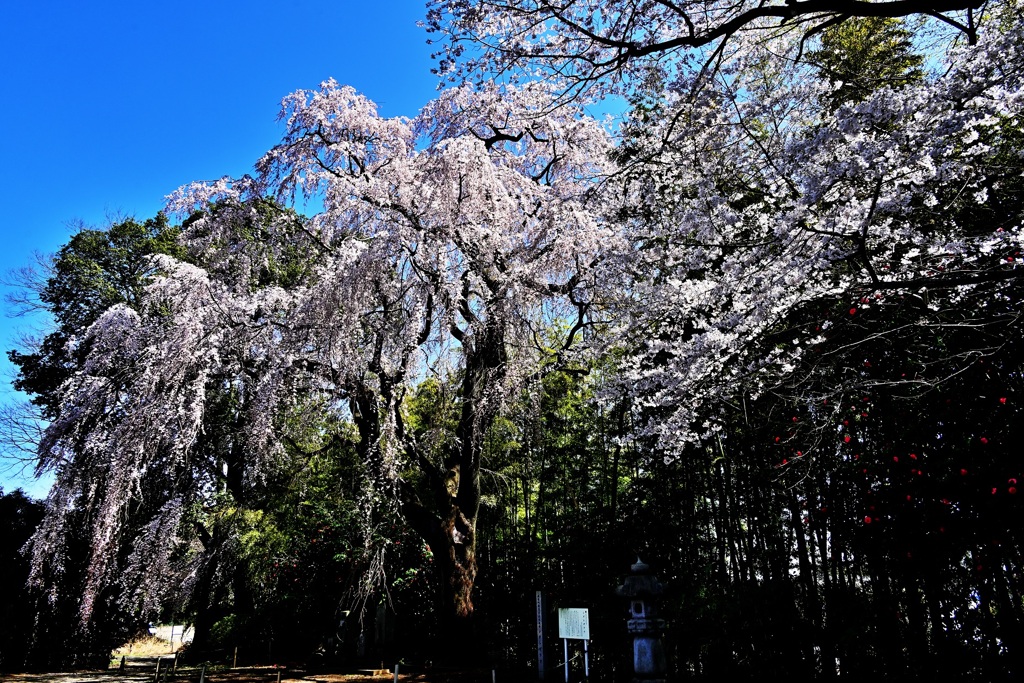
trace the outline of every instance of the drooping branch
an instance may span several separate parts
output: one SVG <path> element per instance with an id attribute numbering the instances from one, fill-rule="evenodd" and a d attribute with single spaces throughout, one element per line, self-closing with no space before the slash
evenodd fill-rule
<path id="1" fill-rule="evenodd" d="M 914 290 L 924 288 L 949 289 L 986 283 L 1005 282 L 1010 282 L 1024 278 L 1024 269 L 995 269 L 986 271 L 967 273 L 963 272 L 951 273 L 945 276 L 912 278 L 907 280 L 898 281 L 890 280 L 880 280 L 866 284 L 856 289 L 863 290 Z"/>

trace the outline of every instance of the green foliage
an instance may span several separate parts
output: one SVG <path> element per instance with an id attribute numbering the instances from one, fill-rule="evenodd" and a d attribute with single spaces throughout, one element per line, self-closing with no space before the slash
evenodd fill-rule
<path id="1" fill-rule="evenodd" d="M 258 489 L 240 482 L 232 486 L 227 475 L 223 489 L 211 503 L 195 511 L 195 522 L 208 530 L 209 541 L 202 551 L 204 571 L 210 582 L 195 594 L 190 608 L 205 625 L 191 656 L 202 657 L 210 651 L 237 646 L 248 657 L 308 657 L 331 630 L 344 597 L 350 593 L 362 567 L 362 531 L 357 503 L 362 472 L 345 425 L 326 418 L 313 405 L 305 404 L 282 418 L 281 432 L 288 444 L 285 454 L 267 474 Z M 230 413 L 236 402 L 227 391 L 217 409 Z M 217 450 L 228 448 L 226 441 L 218 441 Z"/>
<path id="2" fill-rule="evenodd" d="M 8 352 L 8 358 L 20 369 L 13 387 L 34 396 L 31 402 L 40 407 L 44 418 L 51 419 L 58 414 L 57 389 L 70 375 L 87 352 L 87 346 L 80 342 L 84 332 L 101 314 L 113 305 L 123 303 L 137 309 L 140 304 L 142 291 L 153 270 L 147 257 L 163 253 L 184 259 L 184 248 L 176 242 L 180 229 L 169 225 L 166 215 L 160 214 L 141 223 L 131 218 L 112 224 L 107 230 L 81 229 L 53 257 L 44 283 L 36 294 L 40 302 L 53 318 L 54 330 L 44 337 L 38 348 L 26 353 L 14 350 Z"/>
<path id="3" fill-rule="evenodd" d="M 807 61 L 835 86 L 829 102 L 830 108 L 835 109 L 843 103 L 859 103 L 872 93 L 884 87 L 897 88 L 919 81 L 923 76 L 924 57 L 914 51 L 913 39 L 914 31 L 904 20 L 884 17 L 862 17 L 847 19 L 822 31 L 819 48 L 806 54 Z"/>
<path id="4" fill-rule="evenodd" d="M 450 386 L 433 377 L 425 379 L 416 386 L 415 391 L 406 398 L 404 412 L 409 428 L 421 445 L 427 455 L 434 459 L 442 462 L 454 445 L 454 438 L 460 406 L 455 390 Z"/>
<path id="5" fill-rule="evenodd" d="M 191 258 L 207 265 L 220 262 L 213 270 L 233 280 L 242 277 L 248 279 L 247 286 L 252 290 L 273 286 L 289 289 L 301 282 L 309 282 L 309 275 L 316 262 L 316 248 L 305 228 L 305 218 L 291 209 L 283 207 L 271 198 L 258 198 L 241 203 L 225 201 L 211 205 L 204 210 L 195 212 L 183 222 L 182 229 L 190 229 L 194 242 L 203 246 L 191 253 Z M 221 232 L 231 236 L 211 239 L 204 229 L 205 220 L 213 217 Z M 246 254 L 245 259 L 232 259 L 232 254 Z M 224 273 L 225 267 L 235 272 Z M 224 230 L 226 223 L 231 229 Z"/>

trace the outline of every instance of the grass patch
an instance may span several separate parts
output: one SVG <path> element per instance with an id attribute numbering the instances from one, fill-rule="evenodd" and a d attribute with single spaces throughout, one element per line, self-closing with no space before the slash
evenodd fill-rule
<path id="1" fill-rule="evenodd" d="M 173 644 L 167 640 L 152 635 L 146 634 L 123 645 L 112 653 L 112 657 L 120 660 L 121 656 L 134 657 L 151 657 L 172 654 L 181 649 L 181 643 L 176 641 Z"/>

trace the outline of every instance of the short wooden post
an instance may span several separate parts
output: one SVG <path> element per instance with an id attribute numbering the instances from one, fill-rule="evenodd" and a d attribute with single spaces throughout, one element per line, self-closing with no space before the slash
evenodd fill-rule
<path id="1" fill-rule="evenodd" d="M 234 649 L 233 665 L 232 668 L 237 668 L 238 652 L 238 648 L 237 645 Z"/>
<path id="2" fill-rule="evenodd" d="M 277 669 L 277 683 L 281 683 L 282 677 L 282 670 L 279 666 Z"/>
<path id="3" fill-rule="evenodd" d="M 179 653 L 176 652 L 174 658 L 172 666 L 172 674 L 176 675 L 176 671 Z"/>
<path id="4" fill-rule="evenodd" d="M 159 683 L 160 673 L 161 659 L 158 657 L 156 661 L 155 675 L 154 680 L 155 683 Z"/>
<path id="5" fill-rule="evenodd" d="M 124 672 L 126 668 L 126 657 L 127 656 L 123 655 L 122 656 L 119 669 L 122 672 Z"/>
<path id="6" fill-rule="evenodd" d="M 200 676 L 199 683 L 205 683 L 206 663 L 204 663 L 201 670 L 201 674 Z"/>
<path id="7" fill-rule="evenodd" d="M 399 663 L 396 662 L 395 666 L 394 677 L 394 683 L 398 683 L 399 675 Z"/>

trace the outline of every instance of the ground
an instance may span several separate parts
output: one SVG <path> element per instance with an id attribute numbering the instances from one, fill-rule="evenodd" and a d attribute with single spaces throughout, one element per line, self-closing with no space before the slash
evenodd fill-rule
<path id="1" fill-rule="evenodd" d="M 112 653 L 110 670 L 45 673 L 0 674 L 0 682 L 7 683 L 156 683 L 157 662 L 160 662 L 160 683 L 198 683 L 202 677 L 203 683 L 310 683 L 395 683 L 394 673 L 388 670 L 354 673 L 311 672 L 296 668 L 268 666 L 239 667 L 211 666 L 205 670 L 191 665 L 175 667 L 175 653 L 183 646 L 175 631 L 175 641 L 169 640 L 170 627 L 157 627 L 157 634 L 132 641 Z M 425 671 L 411 669 L 405 672 L 399 667 L 398 683 L 507 683 L 512 679 L 486 671 Z M 124 669 L 119 666 L 123 659 Z"/>
<path id="2" fill-rule="evenodd" d="M 284 683 L 391 683 L 395 680 L 392 673 L 373 676 L 325 672 L 311 673 L 298 670 L 291 671 L 282 669 L 280 679 L 277 670 L 272 667 L 251 667 L 247 668 L 210 670 L 206 673 L 204 683 L 275 683 L 279 680 Z M 156 658 L 139 658 L 122 672 L 116 669 L 104 671 L 90 671 L 63 673 L 0 674 L 0 681 L 14 683 L 153 683 L 155 676 Z M 491 672 L 476 672 L 440 673 L 428 673 L 418 672 L 399 675 L 399 683 L 492 683 Z M 195 683 L 200 680 L 201 670 L 190 667 L 178 670 L 167 679 L 161 673 L 161 680 L 170 683 Z"/>

